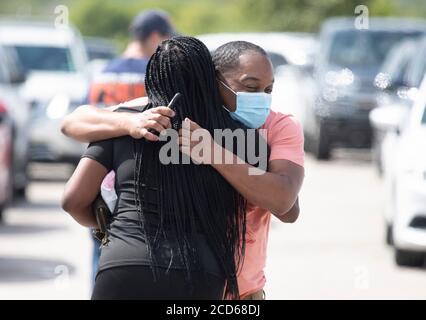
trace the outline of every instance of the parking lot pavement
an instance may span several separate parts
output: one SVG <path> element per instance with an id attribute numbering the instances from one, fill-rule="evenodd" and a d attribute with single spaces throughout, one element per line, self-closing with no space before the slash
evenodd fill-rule
<path id="1" fill-rule="evenodd" d="M 267 299 L 402 299 L 426 297 L 426 269 L 399 268 L 395 266 L 392 250 L 384 244 L 384 223 L 381 213 L 382 201 L 381 184 L 372 167 L 369 152 L 345 152 L 341 151 L 331 162 L 317 162 L 308 157 L 306 167 L 306 178 L 301 197 L 301 217 L 295 225 L 285 225 L 274 219 L 270 231 L 268 262 L 266 272 L 268 281 L 266 289 Z M 41 175 L 50 175 L 48 181 L 38 179 L 30 184 L 27 202 L 21 201 L 7 211 L 5 224 L 0 227 L 0 299 L 88 299 L 90 295 L 90 263 L 92 246 L 88 231 L 82 228 L 60 209 L 59 202 L 69 168 L 47 166 L 35 169 Z"/>
<path id="2" fill-rule="evenodd" d="M 424 299 L 426 295 L 426 269 L 400 268 L 395 265 L 392 249 L 385 245 L 385 225 L 382 214 L 382 189 L 381 182 L 370 162 L 369 152 L 350 151 L 340 151 L 332 162 L 320 162 L 307 158 L 305 182 L 301 196 L 301 212 L 300 219 L 295 225 L 285 225 L 274 219 L 271 228 L 269 244 L 269 257 L 266 271 L 268 280 L 266 290 L 268 299 Z"/>
<path id="3" fill-rule="evenodd" d="M 5 223 L 0 228 L 0 299 L 88 299 L 90 295 L 90 263 L 91 243 L 88 231 L 82 228 L 60 209 L 59 204 L 64 185 L 64 178 L 69 171 L 62 167 L 42 167 L 41 174 L 49 177 L 50 181 L 38 181 L 31 183 L 28 189 L 28 201 L 20 201 L 5 213 Z"/>

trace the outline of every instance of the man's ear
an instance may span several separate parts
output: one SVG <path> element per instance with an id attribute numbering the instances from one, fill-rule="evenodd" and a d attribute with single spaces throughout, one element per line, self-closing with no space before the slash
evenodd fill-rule
<path id="1" fill-rule="evenodd" d="M 218 86 L 220 95 L 222 99 L 223 104 L 227 109 L 227 110 L 231 112 L 235 112 L 236 110 L 236 96 L 234 92 L 233 92 L 223 84 L 222 80 L 218 80 L 221 78 L 218 78 L 217 83 L 218 81 Z"/>

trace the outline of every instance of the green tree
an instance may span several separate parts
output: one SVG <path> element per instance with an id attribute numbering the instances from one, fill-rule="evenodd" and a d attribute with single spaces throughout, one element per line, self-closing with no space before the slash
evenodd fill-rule
<path id="1" fill-rule="evenodd" d="M 256 0 L 245 0 L 243 9 L 249 19 L 253 21 L 255 28 L 265 31 L 273 30 L 274 31 L 294 30 L 303 31 L 316 31 L 323 20 L 329 17 L 336 16 L 354 16 L 355 7 L 361 4 L 359 0 L 264 0 L 260 1 Z M 366 5 L 370 10 L 370 15 L 391 15 L 395 10 L 392 1 L 386 0 L 364 0 L 362 4 Z"/>

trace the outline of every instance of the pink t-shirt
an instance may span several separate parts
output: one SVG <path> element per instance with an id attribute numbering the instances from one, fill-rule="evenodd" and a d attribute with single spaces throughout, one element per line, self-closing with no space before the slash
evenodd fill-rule
<path id="1" fill-rule="evenodd" d="M 266 265 L 268 236 L 271 217 L 271 213 L 264 209 L 257 207 L 249 206 L 247 214 L 246 250 L 243 264 L 238 277 L 239 288 L 241 297 L 243 297 L 263 289 L 266 282 L 264 271 Z M 304 142 L 303 131 L 299 123 L 293 116 L 272 111 L 262 129 L 267 129 L 267 141 L 271 151 L 269 161 L 278 160 L 289 160 L 300 166 L 304 167 Z"/>

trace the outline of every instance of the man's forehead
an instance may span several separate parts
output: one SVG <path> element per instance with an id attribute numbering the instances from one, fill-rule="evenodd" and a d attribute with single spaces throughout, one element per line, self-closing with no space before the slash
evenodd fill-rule
<path id="1" fill-rule="evenodd" d="M 252 74 L 251 74 L 244 73 L 240 75 L 239 79 L 242 81 L 249 81 L 260 82 L 265 81 L 265 78 Z M 270 80 L 271 83 L 274 83 L 275 81 L 274 77 L 272 75 L 272 78 L 267 80 Z"/>

